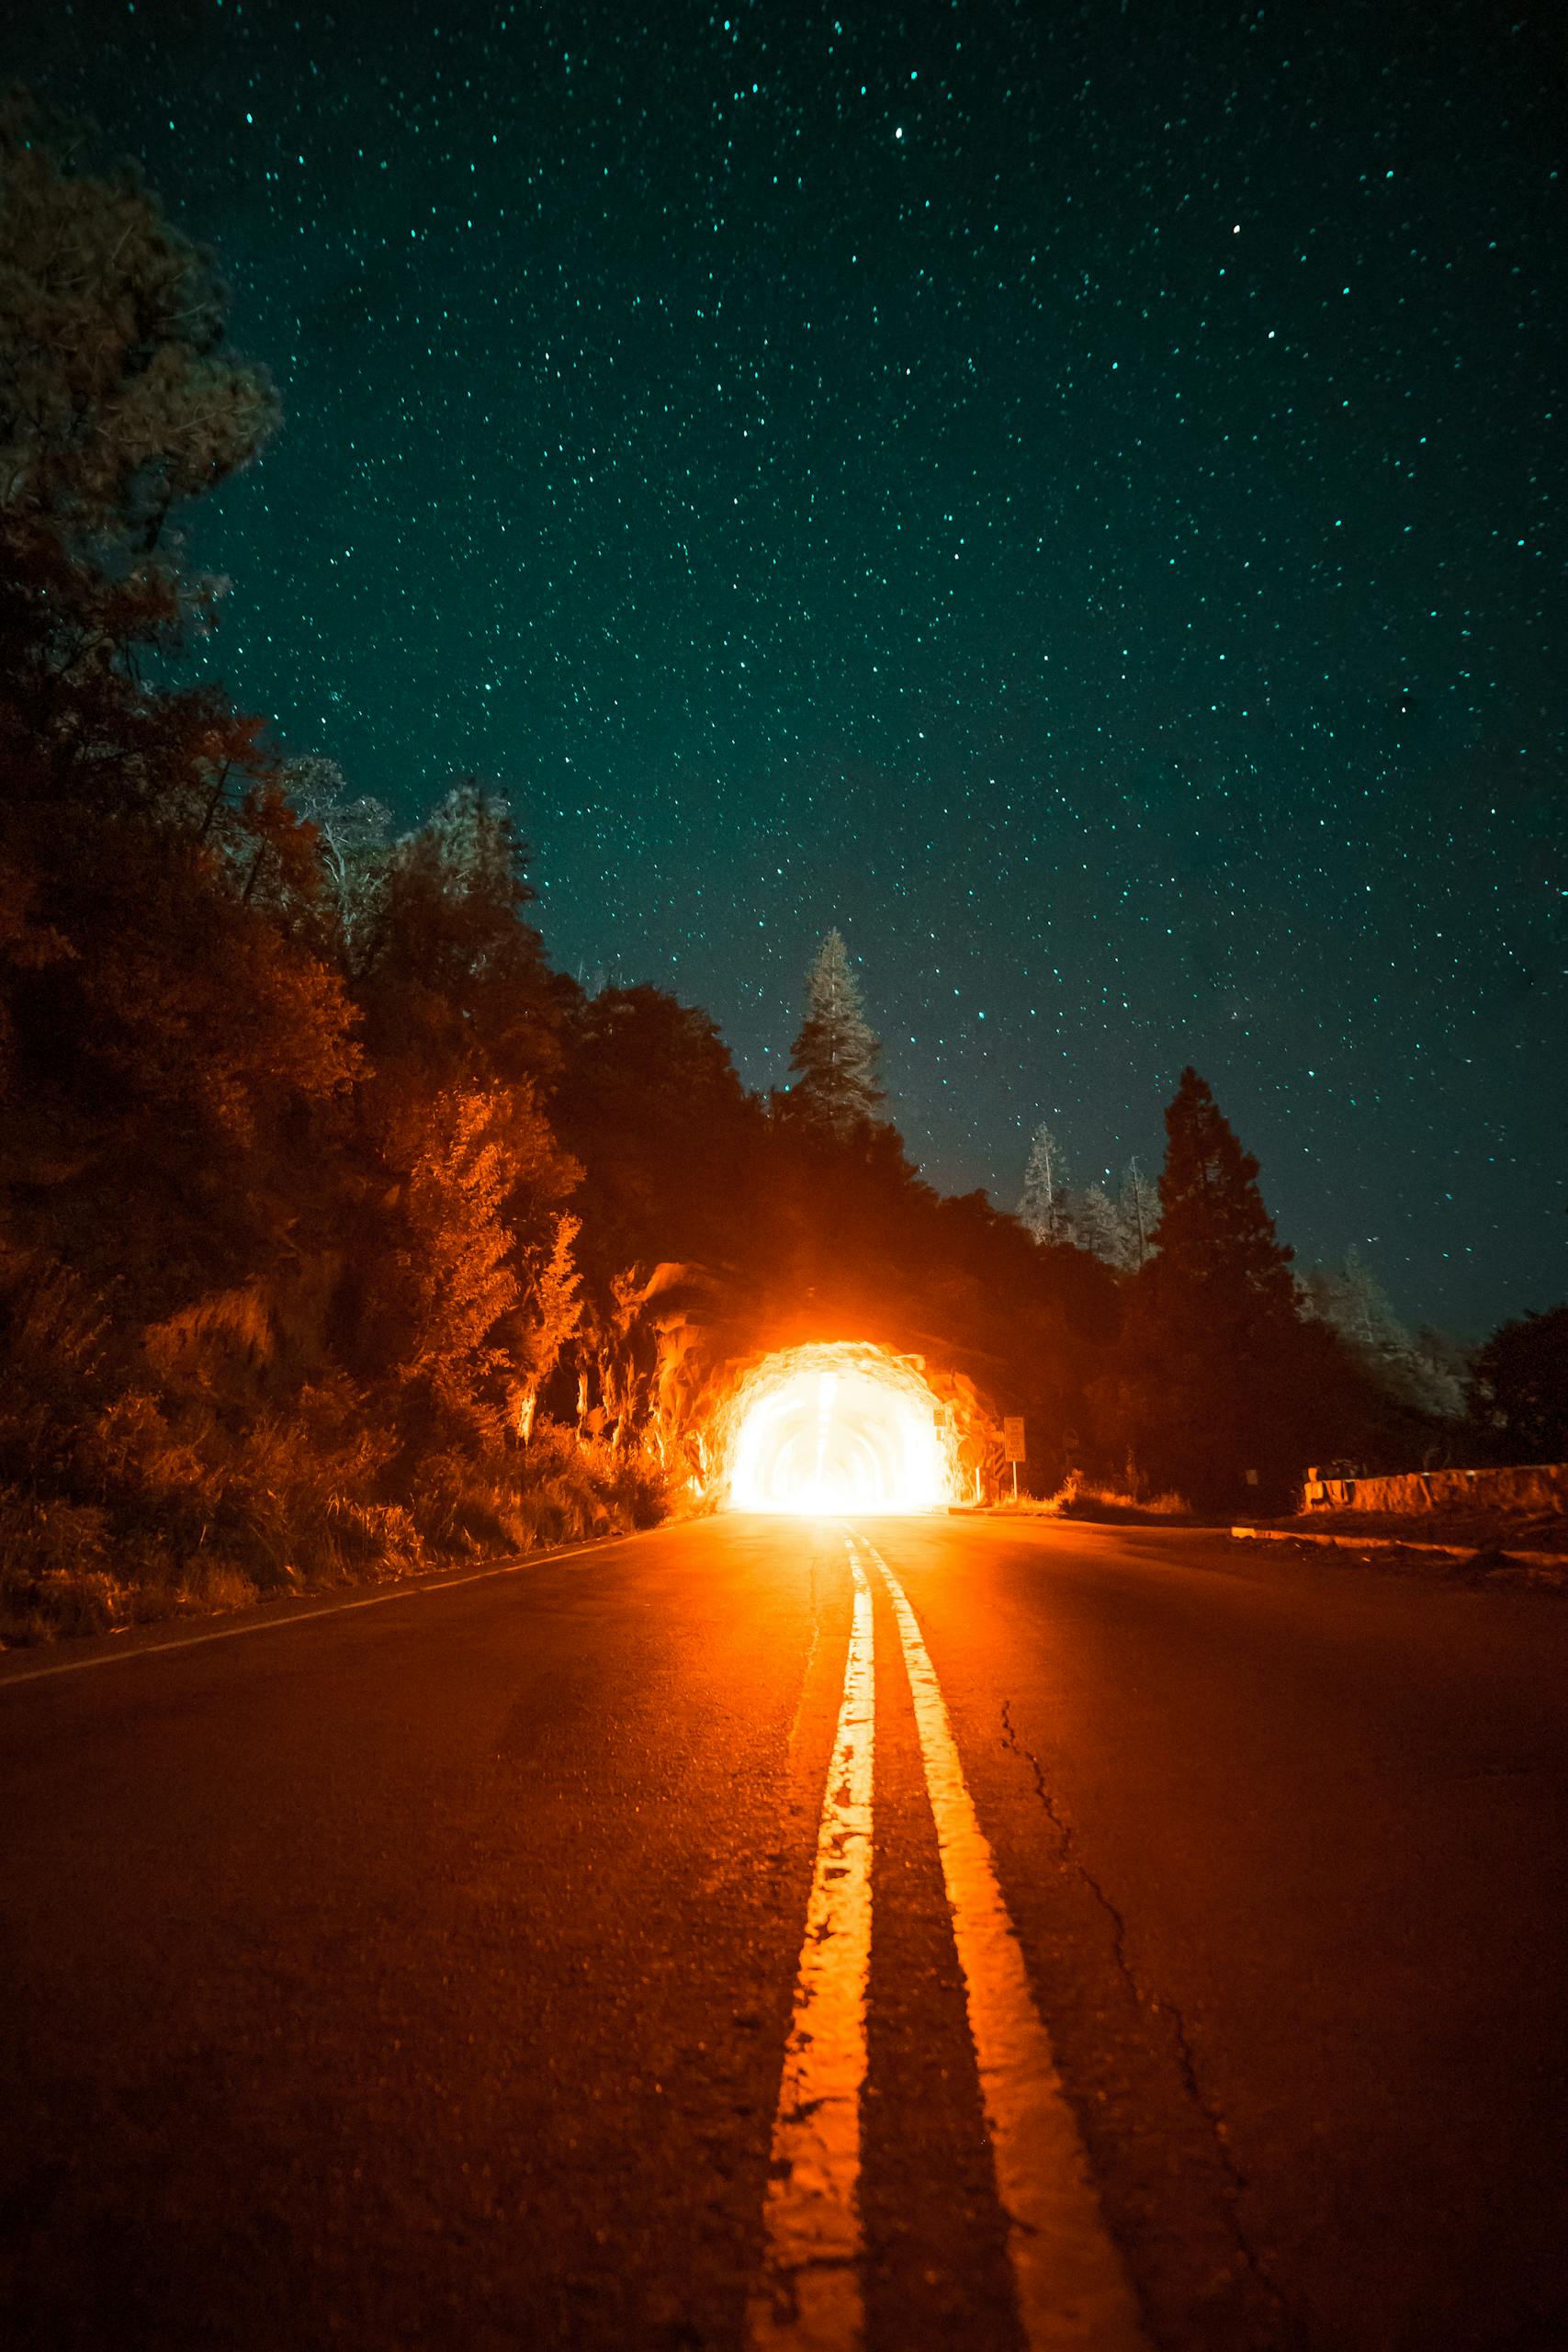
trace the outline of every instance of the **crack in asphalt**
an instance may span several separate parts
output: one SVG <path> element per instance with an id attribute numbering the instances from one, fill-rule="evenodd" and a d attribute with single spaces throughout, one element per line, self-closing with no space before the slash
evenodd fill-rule
<path id="1" fill-rule="evenodd" d="M 1145 1990 L 1128 1959 L 1126 1917 L 1080 1856 L 1076 1832 L 1048 1788 L 1039 1758 L 1021 1740 L 1010 1714 L 1010 1701 L 1002 1702 L 1003 1747 L 1028 1763 L 1042 1806 L 1057 1835 L 1063 1860 L 1086 1887 L 1111 1924 L 1112 1958 L 1138 2008 L 1158 2018 L 1169 2030 L 1179 2073 L 1186 2096 L 1212 2136 L 1224 2184 L 1224 2202 L 1230 2230 L 1243 2265 L 1287 2325 L 1293 2317 L 1286 2298 L 1247 2231 L 1239 2207 L 1250 2186 L 1232 2150 L 1223 2117 L 1202 2087 L 1186 2021 L 1179 2006 L 1164 1995 Z"/>

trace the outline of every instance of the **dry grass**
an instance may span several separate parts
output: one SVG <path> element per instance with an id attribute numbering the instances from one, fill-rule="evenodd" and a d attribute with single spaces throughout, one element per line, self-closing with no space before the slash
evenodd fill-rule
<path id="1" fill-rule="evenodd" d="M 1190 1519 L 1193 1514 L 1188 1499 L 1173 1492 L 1146 1494 L 1086 1479 L 1072 1471 L 1055 1495 L 1043 1499 L 1005 1497 L 994 1508 L 1002 1512 L 1040 1517 L 1115 1521 L 1123 1521 Z"/>
<path id="2" fill-rule="evenodd" d="M 1086 1517 L 1095 1508 L 1124 1510 L 1144 1518 L 1176 1518 L 1191 1516 L 1191 1507 L 1186 1498 L 1170 1491 L 1149 1494 L 1130 1493 L 1107 1486 L 1085 1483 L 1063 1509 L 1069 1513 L 1074 1506 L 1080 1507 Z"/>

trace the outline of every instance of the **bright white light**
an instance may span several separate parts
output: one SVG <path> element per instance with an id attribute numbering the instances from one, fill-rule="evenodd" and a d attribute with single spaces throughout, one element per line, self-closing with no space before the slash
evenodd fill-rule
<path id="1" fill-rule="evenodd" d="M 831 1516 L 862 1512 L 905 1512 L 943 1507 L 952 1494 L 949 1433 L 931 1390 L 909 1367 L 873 1348 L 811 1346 L 769 1359 L 747 1381 L 736 1404 L 737 1423 L 729 1455 L 728 1500 L 732 1509 Z"/>

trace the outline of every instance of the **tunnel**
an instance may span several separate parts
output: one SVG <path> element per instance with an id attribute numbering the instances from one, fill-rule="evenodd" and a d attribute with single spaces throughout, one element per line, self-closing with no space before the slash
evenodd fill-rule
<path id="1" fill-rule="evenodd" d="M 949 1417 L 911 1360 L 865 1343 L 821 1344 L 785 1350 L 764 1359 L 743 1378 L 729 1411 L 726 1498 L 730 1510 L 826 1515 L 917 1511 L 943 1508 L 954 1491 L 953 1446 Z"/>

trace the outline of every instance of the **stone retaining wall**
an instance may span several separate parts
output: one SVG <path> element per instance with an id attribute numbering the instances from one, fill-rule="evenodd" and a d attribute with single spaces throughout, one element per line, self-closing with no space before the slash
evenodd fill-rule
<path id="1" fill-rule="evenodd" d="M 1303 1492 L 1306 1510 L 1335 1508 L 1396 1513 L 1474 1510 L 1513 1514 L 1568 1514 L 1568 1464 L 1552 1464 L 1438 1470 L 1388 1476 L 1309 1479 Z"/>

